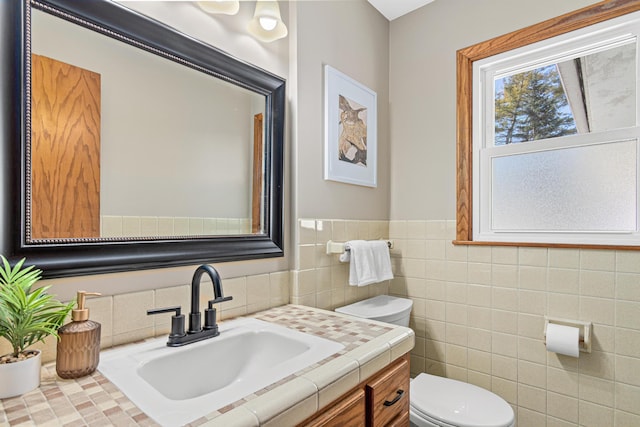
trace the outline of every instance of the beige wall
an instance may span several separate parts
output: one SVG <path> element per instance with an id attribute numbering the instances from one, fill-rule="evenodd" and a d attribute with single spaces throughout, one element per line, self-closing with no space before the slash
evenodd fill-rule
<path id="1" fill-rule="evenodd" d="M 392 150 L 391 167 L 391 219 L 441 220 L 455 218 L 455 160 L 456 50 L 585 6 L 596 2 L 592 0 L 571 0 L 561 1 L 549 0 L 523 1 L 501 0 L 437 0 L 424 7 L 393 21 L 390 28 L 390 110 Z"/>
<path id="2" fill-rule="evenodd" d="M 364 0 L 351 1 L 310 1 L 290 3 L 290 7 L 295 7 L 295 18 L 297 29 L 291 59 L 296 72 L 291 74 L 296 90 L 293 127 L 294 154 L 293 172 L 295 176 L 295 218 L 341 218 L 346 219 L 387 220 L 389 211 L 389 90 L 388 21 Z M 378 188 L 372 188 L 324 180 L 324 107 L 323 68 L 326 63 L 373 90 L 377 93 L 378 121 Z"/>
<path id="3" fill-rule="evenodd" d="M 255 3 L 241 0 L 238 14 L 232 16 L 224 15 L 211 15 L 204 12 L 193 2 L 148 1 L 142 0 L 133 1 L 127 0 L 117 0 L 123 5 L 160 21 L 196 38 L 212 45 L 238 58 L 283 77 L 287 79 L 289 70 L 288 53 L 289 39 L 285 38 L 271 43 L 261 43 L 251 36 L 246 29 L 247 22 L 253 17 Z M 286 25 L 289 25 L 288 14 L 288 2 L 284 2 L 280 5 L 282 18 Z"/>

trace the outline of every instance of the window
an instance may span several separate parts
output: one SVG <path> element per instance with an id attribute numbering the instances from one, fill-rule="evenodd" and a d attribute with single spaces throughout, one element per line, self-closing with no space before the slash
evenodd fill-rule
<path id="1" fill-rule="evenodd" d="M 479 45 L 458 51 L 459 82 L 458 137 L 458 242 L 490 242 L 499 244 L 640 246 L 640 171 L 640 131 L 638 116 L 638 36 L 640 32 L 640 13 L 625 13 L 613 19 L 600 22 L 592 20 L 582 28 L 569 32 L 558 31 L 553 36 L 529 45 L 518 41 L 517 32 Z M 548 21 L 521 31 L 529 35 L 555 26 Z M 500 51 L 493 47 L 506 40 L 515 44 L 515 49 Z M 471 99 L 464 99 L 465 89 L 470 89 Z M 596 16 L 597 6 L 591 8 Z"/>

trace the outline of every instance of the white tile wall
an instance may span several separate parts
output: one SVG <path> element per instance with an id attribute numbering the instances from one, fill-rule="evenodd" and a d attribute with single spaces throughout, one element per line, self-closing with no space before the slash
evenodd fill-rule
<path id="1" fill-rule="evenodd" d="M 348 285 L 348 273 L 349 263 L 340 263 L 338 254 L 326 254 L 326 241 L 345 242 L 349 240 L 362 239 L 388 239 L 388 221 L 323 220 L 319 219 L 302 219 L 298 221 L 295 268 L 292 272 L 291 295 L 291 303 L 304 305 L 331 310 L 335 308 L 373 296 L 388 293 L 389 282 L 362 287 L 353 287 Z"/>
<path id="2" fill-rule="evenodd" d="M 111 237 L 138 237 L 177 236 L 212 235 L 247 234 L 251 233 L 250 218 L 203 218 L 169 217 L 123 216 L 116 216 L 102 215 L 101 220 L 101 236 L 106 238 Z"/>
<path id="3" fill-rule="evenodd" d="M 416 334 L 416 343 L 411 355 L 412 374 L 427 372 L 473 383 L 499 394 L 515 408 L 518 427 L 529 426 L 640 426 L 640 252 L 624 251 L 486 246 L 454 246 L 455 221 L 390 221 L 387 227 L 382 221 L 368 221 L 301 219 L 298 223 L 295 268 L 293 272 L 291 302 L 330 309 L 384 292 L 413 299 L 411 326 Z M 393 241 L 392 260 L 395 277 L 390 283 L 355 289 L 348 286 L 348 266 L 338 262 L 336 255 L 326 255 L 323 250 L 327 240 L 343 241 L 386 237 Z M 577 359 L 547 352 L 543 340 L 544 315 L 593 321 L 594 351 Z"/>
<path id="4" fill-rule="evenodd" d="M 640 252 L 626 251 L 470 246 L 454 246 L 454 221 L 390 221 L 389 236 L 398 249 L 392 252 L 396 277 L 390 285 L 390 293 L 414 299 L 411 325 L 417 334 L 416 347 L 412 353 L 412 373 L 416 374 L 424 371 L 467 381 L 494 391 L 514 406 L 519 426 L 640 426 Z M 543 315 L 593 321 L 594 346 L 592 354 L 582 353 L 578 359 L 546 352 L 543 341 Z"/>

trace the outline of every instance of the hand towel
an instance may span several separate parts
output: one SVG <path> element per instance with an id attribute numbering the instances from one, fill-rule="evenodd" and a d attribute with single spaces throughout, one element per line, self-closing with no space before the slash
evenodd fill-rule
<path id="1" fill-rule="evenodd" d="M 365 286 L 370 284 L 392 279 L 393 277 L 388 245 L 386 241 L 379 240 L 373 241 L 355 240 L 346 242 L 350 249 L 350 269 L 349 284 L 353 286 Z"/>

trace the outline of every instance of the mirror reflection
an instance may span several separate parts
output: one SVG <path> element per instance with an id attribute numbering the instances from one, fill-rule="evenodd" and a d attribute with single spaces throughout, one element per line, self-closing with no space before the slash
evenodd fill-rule
<path id="1" fill-rule="evenodd" d="M 498 146 L 577 134 L 581 134 L 634 126 L 636 122 L 636 46 L 634 42 L 600 49 L 596 52 L 496 78 L 494 82 L 494 126 L 494 145 Z"/>
<path id="2" fill-rule="evenodd" d="M 123 43 L 38 10 L 32 10 L 31 170 L 30 239 L 79 239 L 252 234 L 263 232 L 263 115 L 265 111 L 265 97 L 205 73 Z"/>

